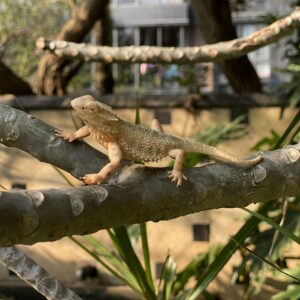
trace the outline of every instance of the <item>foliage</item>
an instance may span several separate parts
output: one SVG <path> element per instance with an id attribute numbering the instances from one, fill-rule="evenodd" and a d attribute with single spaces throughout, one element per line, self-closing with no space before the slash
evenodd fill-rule
<path id="1" fill-rule="evenodd" d="M 214 146 L 224 141 L 238 139 L 244 136 L 247 132 L 246 128 L 241 122 L 244 117 L 237 117 L 234 121 L 224 124 L 215 126 L 209 125 L 204 127 L 202 131 L 194 139 L 199 142 Z M 208 157 L 204 154 L 196 153 L 188 153 L 185 157 L 185 166 L 188 167 L 193 166 Z"/>
<path id="2" fill-rule="evenodd" d="M 38 63 L 37 54 L 35 50 L 35 41 L 41 36 L 53 37 L 57 32 L 57 28 L 61 28 L 65 21 L 69 19 L 71 12 L 67 1 L 34 0 L 20 1 L 2 0 L 0 4 L 0 35 L 2 39 L 9 40 L 5 47 L 2 57 L 5 62 L 21 76 L 28 79 L 33 75 Z"/>
<path id="3" fill-rule="evenodd" d="M 34 0 L 20 1 L 2 0 L 0 4 L 0 58 L 21 77 L 25 78 L 34 86 L 37 67 L 39 62 L 38 54 L 35 49 L 35 45 L 36 41 L 39 37 L 44 36 L 50 39 L 55 37 L 58 33 L 58 30 L 70 19 L 71 15 L 75 13 L 82 0 Z M 77 75 L 73 77 L 70 83 L 70 91 L 88 89 L 90 88 L 90 65 L 85 63 Z"/>
<path id="4" fill-rule="evenodd" d="M 250 150 L 257 151 L 265 149 L 272 149 L 276 144 L 280 136 L 276 131 L 272 129 L 270 132 L 270 136 L 266 136 L 264 137 L 255 144 Z"/>
<path id="5" fill-rule="evenodd" d="M 296 107 L 299 102 L 300 96 L 300 51 L 299 44 L 300 42 L 298 38 L 296 41 L 288 40 L 287 45 L 289 46 L 285 53 L 285 57 L 288 61 L 287 66 L 285 69 L 278 70 L 282 73 L 285 74 L 290 78 L 285 82 L 279 85 L 278 90 L 279 95 L 288 101 L 289 105 L 292 107 Z"/>
<path id="6" fill-rule="evenodd" d="M 201 88 L 205 87 L 205 82 L 207 81 L 208 67 L 209 69 L 208 64 L 207 64 L 201 63 L 203 64 L 187 65 L 179 66 L 179 70 L 178 75 L 172 78 L 174 80 L 178 82 L 180 86 L 185 87 L 189 93 L 193 93 L 200 94 L 201 92 Z"/>
<path id="7" fill-rule="evenodd" d="M 256 215 L 252 212 L 253 216 L 258 217 L 262 220 L 267 221 L 271 226 L 266 228 L 259 226 L 249 233 L 246 244 L 245 245 L 250 246 L 257 255 L 270 260 L 270 262 L 286 267 L 285 256 L 289 248 L 290 242 L 292 240 L 299 244 L 300 226 L 300 220 L 299 211 L 292 208 L 293 207 L 299 207 L 300 203 L 300 197 L 295 197 L 284 201 L 289 201 L 292 205 L 288 206 L 287 212 L 283 210 L 283 206 L 280 206 L 280 201 L 278 200 L 271 205 L 266 212 L 267 217 Z M 268 275 L 267 269 L 262 260 L 248 253 L 249 254 L 242 253 L 243 259 L 239 267 L 234 275 L 235 279 L 241 275 L 246 278 L 248 278 L 248 280 L 244 282 L 246 285 L 246 294 L 250 295 L 255 292 L 259 292 Z M 277 136 L 273 134 L 272 139 L 263 139 L 257 144 L 258 148 L 263 145 L 270 145 L 270 149 L 277 148 L 287 143 L 293 143 L 293 141 L 299 132 L 300 112 L 298 112 L 282 136 Z M 279 228 L 277 224 L 275 226 L 274 222 L 278 223 L 283 217 L 285 221 L 283 230 Z M 282 234 L 276 237 L 276 230 L 280 230 Z"/>
<path id="8" fill-rule="evenodd" d="M 280 292 L 276 295 L 272 297 L 272 300 L 287 300 L 285 299 L 294 300 L 298 300 L 300 295 L 300 287 L 299 283 L 296 283 L 292 278 L 291 280 L 290 278 L 289 283 L 285 291 Z M 294 269 L 290 270 L 289 271 L 295 276 L 300 277 L 300 264 L 298 264 Z"/>
<path id="9" fill-rule="evenodd" d="M 247 210 L 252 216 L 245 223 L 233 238 L 224 246 L 214 246 L 204 253 L 200 253 L 181 271 L 177 272 L 176 263 L 173 257 L 169 254 L 166 258 L 161 274 L 159 283 L 155 286 L 151 272 L 150 255 L 147 238 L 146 224 L 130 226 L 127 230 L 123 227 L 108 230 L 116 250 L 110 250 L 90 236 L 86 238 L 90 245 L 90 249 L 77 240 L 72 239 L 94 257 L 117 278 L 129 286 L 141 297 L 148 299 L 195 299 L 201 294 L 207 299 L 214 299 L 213 295 L 206 291 L 207 286 L 219 273 L 235 251 L 240 249 L 242 256 L 242 262 L 233 275 L 234 279 L 243 277 L 247 296 L 258 290 L 270 272 L 267 270 L 278 271 L 298 280 L 299 276 L 288 270 L 281 270 L 281 267 L 285 267 L 285 254 L 291 241 L 299 243 L 300 219 L 298 211 L 291 208 L 286 211 L 286 219 L 284 227 L 277 225 L 283 213 L 278 201 L 271 201 L 261 206 L 257 213 Z M 238 120 L 226 126 L 218 133 L 217 129 L 210 128 L 202 132 L 202 142 L 214 144 L 223 139 L 244 133 L 245 128 L 239 126 Z M 292 142 L 290 139 L 295 137 L 300 123 L 300 113 L 299 111 L 282 136 L 277 136 L 262 145 L 271 144 L 273 149 L 278 148 L 288 142 Z M 295 294 L 299 291 L 293 280 L 287 290 L 278 294 L 276 299 L 283 299 L 287 295 Z M 140 261 L 137 248 L 140 235 L 142 239 L 142 253 L 144 264 Z M 290 203 L 298 207 L 300 206 L 300 198 L 291 198 Z M 282 234 L 274 241 L 276 229 Z M 260 226 L 261 221 L 266 222 L 269 226 Z M 271 254 L 270 251 L 273 242 L 275 246 Z M 191 287 L 192 278 L 196 283 Z M 137 109 L 137 122 L 139 122 L 139 115 Z M 290 137 L 291 133 L 296 128 L 296 132 Z M 276 271 L 272 276 L 277 276 Z"/>

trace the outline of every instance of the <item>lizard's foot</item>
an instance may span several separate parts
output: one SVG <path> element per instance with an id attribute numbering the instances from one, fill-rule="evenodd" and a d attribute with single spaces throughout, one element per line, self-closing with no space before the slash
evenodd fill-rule
<path id="1" fill-rule="evenodd" d="M 171 178 L 173 183 L 174 182 L 177 183 L 177 187 L 181 186 L 183 179 L 186 180 L 187 180 L 187 177 L 181 172 L 183 171 L 175 170 L 173 168 L 173 170 L 168 173 L 170 173 L 169 178 Z"/>
<path id="2" fill-rule="evenodd" d="M 86 174 L 83 178 L 84 183 L 88 185 L 100 185 L 104 180 L 104 178 L 103 177 L 98 175 L 99 174 Z"/>
<path id="3" fill-rule="evenodd" d="M 75 137 L 74 133 L 69 132 L 59 129 L 55 129 L 54 131 L 56 136 L 64 139 L 65 140 L 70 141 L 68 142 L 72 142 L 76 139 L 76 135 Z"/>

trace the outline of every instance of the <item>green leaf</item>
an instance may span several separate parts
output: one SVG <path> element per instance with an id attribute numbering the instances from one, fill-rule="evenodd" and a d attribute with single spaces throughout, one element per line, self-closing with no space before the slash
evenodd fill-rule
<path id="1" fill-rule="evenodd" d="M 199 278 L 200 274 L 202 274 L 208 266 L 217 256 L 220 252 L 221 248 L 221 245 L 214 245 L 209 248 L 207 252 L 197 254 L 197 255 L 193 257 L 193 258 L 181 272 L 177 273 L 175 282 L 174 283 L 174 292 L 173 292 L 175 295 L 181 292 L 186 286 L 190 280 L 190 279 L 194 277 L 195 279 Z"/>
<path id="2" fill-rule="evenodd" d="M 299 278 L 287 273 L 281 269 L 276 265 L 262 256 L 259 255 L 250 249 L 239 243 L 238 241 L 231 237 L 231 238 L 237 245 L 250 253 L 255 257 L 263 262 L 267 264 L 281 273 L 295 280 L 300 283 L 300 278 Z"/>
<path id="3" fill-rule="evenodd" d="M 285 142 L 289 141 L 288 142 L 292 140 L 290 139 L 288 139 L 289 134 L 291 133 L 293 129 L 297 126 L 300 120 L 300 111 L 299 109 L 297 113 L 291 122 L 288 127 L 277 142 L 273 148 L 273 149 L 277 149 L 283 147 L 285 143 Z"/>
<path id="4" fill-rule="evenodd" d="M 134 290 L 139 291 L 140 294 L 142 292 L 141 291 L 136 280 L 122 259 L 118 256 L 112 251 L 105 247 L 102 243 L 91 236 L 85 236 L 85 239 L 90 243 L 94 250 L 98 252 L 100 256 L 106 259 L 122 276 L 123 281 L 130 284 L 128 285 L 132 287 L 133 287 Z"/>
<path id="5" fill-rule="evenodd" d="M 281 233 L 286 235 L 291 239 L 297 243 L 300 244 L 300 237 L 295 235 L 295 234 L 286 228 L 278 225 L 278 224 L 271 219 L 265 216 L 264 216 L 257 212 L 252 211 L 246 208 L 241 208 L 245 211 L 254 216 L 262 221 L 266 222 L 272 226 L 272 227 L 281 232 Z"/>
<path id="6" fill-rule="evenodd" d="M 135 253 L 130 241 L 128 234 L 125 227 L 121 226 L 122 227 L 117 227 L 113 229 L 114 233 L 114 242 L 121 256 L 124 260 L 139 284 L 143 292 L 146 299 L 156 299 L 156 296 L 154 290 L 151 285 L 149 285 L 147 278 L 146 273 L 141 264 L 138 258 Z"/>
<path id="7" fill-rule="evenodd" d="M 139 224 L 134 224 L 127 227 L 127 230 L 131 243 L 133 246 L 135 248 L 141 235 L 140 226 Z"/>
<path id="8" fill-rule="evenodd" d="M 142 223 L 141 225 L 140 223 L 140 229 L 142 245 L 144 261 L 145 264 L 146 274 L 147 279 L 148 283 L 154 291 L 154 285 L 151 268 L 151 263 L 149 250 L 147 232 L 147 227 L 146 223 Z"/>
<path id="9" fill-rule="evenodd" d="M 234 253 L 239 247 L 233 240 L 230 240 L 222 249 L 220 253 L 212 263 L 201 275 L 197 281 L 195 286 L 190 293 L 189 300 L 193 300 L 197 298 L 207 287 L 212 280 L 217 276 L 220 271 L 225 265 Z M 256 228 L 259 223 L 259 219 L 254 217 L 250 217 L 234 237 L 239 243 L 243 243 L 250 233 Z M 260 214 L 265 214 L 273 204 L 271 201 L 261 206 L 259 210 Z"/>
<path id="10" fill-rule="evenodd" d="M 112 252 L 99 242 L 90 236 L 84 238 L 93 245 L 93 250 L 88 249 L 86 246 L 77 239 L 73 237 L 69 238 L 97 261 L 114 276 L 122 281 L 130 287 L 136 292 L 140 295 L 142 295 L 142 292 L 137 282 L 130 272 L 126 265 L 121 261 L 119 257 L 115 256 Z M 104 262 L 106 261 L 101 258 L 105 258 L 109 263 Z M 114 268 L 110 267 L 111 264 Z"/>
<path id="11" fill-rule="evenodd" d="M 300 296 L 300 285 L 292 284 L 288 286 L 286 291 L 279 292 L 279 293 L 272 297 L 272 300 L 285 300 L 289 299 L 290 300 L 299 300 Z"/>
<path id="12" fill-rule="evenodd" d="M 141 124 L 140 111 L 140 100 L 138 97 L 136 100 L 136 109 L 135 120 L 135 124 Z"/>
<path id="13" fill-rule="evenodd" d="M 196 299 L 207 287 L 211 281 L 215 278 L 231 257 L 238 248 L 237 244 L 231 239 L 223 248 L 217 258 L 213 262 L 200 277 L 197 281 L 196 285 L 191 291 L 189 300 Z M 233 238 L 242 245 L 244 241 L 257 226 L 260 222 L 260 220 L 252 216 L 244 224 Z M 291 140 L 288 137 L 292 130 L 297 126 L 300 121 L 300 112 L 299 109 L 297 113 L 281 137 L 273 148 L 273 150 L 281 147 L 287 142 Z M 272 207 L 274 201 L 270 201 L 260 206 L 258 212 L 263 215 Z"/>
<path id="14" fill-rule="evenodd" d="M 163 274 L 162 275 L 164 284 L 163 287 L 163 291 L 162 296 L 163 294 L 163 300 L 167 300 L 171 299 L 171 295 L 173 284 L 175 279 L 176 271 L 176 264 L 172 256 L 170 255 L 168 255 L 166 261 L 166 262 L 162 271 Z"/>

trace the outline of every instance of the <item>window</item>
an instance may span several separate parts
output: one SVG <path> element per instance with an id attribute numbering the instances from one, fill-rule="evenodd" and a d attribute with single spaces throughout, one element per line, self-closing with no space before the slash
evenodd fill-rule
<path id="1" fill-rule="evenodd" d="M 120 63 L 114 65 L 114 77 L 116 81 L 116 84 L 121 91 L 126 89 L 127 86 L 131 86 L 134 85 L 134 65 L 132 64 Z M 134 35 L 134 28 L 120 28 L 117 30 L 116 37 L 117 44 L 113 46 L 128 46 L 133 45 L 135 44 Z"/>
<path id="2" fill-rule="evenodd" d="M 248 56 L 250 60 L 254 66 L 260 78 L 269 78 L 271 75 L 270 53 L 270 46 L 266 46 L 264 47 L 259 49 L 255 51 L 249 53 Z M 238 24 L 237 27 L 237 33 L 239 37 L 243 37 L 249 35 L 263 27 L 263 24 Z"/>
<path id="3" fill-rule="evenodd" d="M 141 4 L 144 5 L 142 4 L 151 5 L 160 4 L 160 0 L 140 0 Z"/>
<path id="4" fill-rule="evenodd" d="M 163 27 L 162 30 L 162 46 L 171 47 L 175 47 L 179 46 L 179 27 Z"/>
<path id="5" fill-rule="evenodd" d="M 210 225 L 208 224 L 194 224 L 193 227 L 193 240 L 196 241 L 209 241 L 210 227 Z"/>
<path id="6" fill-rule="evenodd" d="M 123 64 L 114 64 L 114 77 L 116 81 L 116 91 L 121 92 L 131 90 L 133 86 L 141 88 L 145 91 L 151 90 L 159 93 L 162 91 L 171 91 L 175 93 L 179 91 L 186 90 L 186 86 L 182 85 L 179 79 L 181 72 L 179 66 L 174 64 L 170 65 L 164 65 L 149 63 L 145 63 L 132 65 L 123 63 Z M 167 46 L 171 47 L 184 46 L 185 34 L 185 27 L 173 26 L 149 27 L 150 26 L 137 28 L 132 27 L 126 28 L 118 28 L 114 30 L 114 46 L 144 45 L 151 46 Z"/>
<path id="7" fill-rule="evenodd" d="M 136 0 L 115 0 L 115 2 L 119 5 L 120 5 L 135 4 L 136 2 Z"/>
<path id="8" fill-rule="evenodd" d="M 157 28 L 155 27 L 144 27 L 140 29 L 140 45 L 156 46 L 157 44 Z"/>
<path id="9" fill-rule="evenodd" d="M 12 189 L 26 189 L 26 184 L 24 183 L 17 182 L 13 182 L 12 185 Z"/>
<path id="10" fill-rule="evenodd" d="M 130 27 L 131 28 L 120 28 L 118 29 L 117 42 L 118 46 L 127 46 L 134 45 L 134 29 Z"/>
<path id="11" fill-rule="evenodd" d="M 171 124 L 171 114 L 169 109 L 161 109 L 159 110 L 155 110 L 154 115 L 157 120 L 161 123 L 159 124 Z"/>

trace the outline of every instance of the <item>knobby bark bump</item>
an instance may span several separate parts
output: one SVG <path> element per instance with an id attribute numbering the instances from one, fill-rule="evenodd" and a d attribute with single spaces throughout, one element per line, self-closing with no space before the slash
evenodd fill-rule
<path id="1" fill-rule="evenodd" d="M 87 61 L 96 61 L 108 63 L 122 62 L 131 63 L 143 63 L 182 64 L 189 64 L 201 62 L 216 61 L 231 59 L 242 56 L 250 52 L 275 42 L 292 33 L 300 24 L 300 10 L 298 7 L 293 13 L 245 37 L 213 44 L 191 47 L 176 47 L 136 46 L 115 47 L 101 46 L 97 46 L 81 43 L 82 44 L 59 40 L 47 40 L 40 38 L 37 42 L 37 47 L 43 50 L 47 50 L 55 54 L 59 57 L 68 57 L 72 59 L 83 59 Z"/>
<path id="2" fill-rule="evenodd" d="M 170 180 L 167 175 L 168 168 L 150 168 L 139 165 L 125 164 L 125 167 L 101 186 L 80 186 L 61 189 L 29 190 L 13 190 L 0 193 L 0 246 L 9 246 L 15 244 L 31 244 L 42 241 L 51 241 L 75 234 L 88 234 L 104 228 L 143 222 L 165 220 L 204 210 L 226 207 L 244 207 L 251 203 L 262 202 L 286 196 L 300 195 L 300 151 L 300 144 L 278 150 L 262 153 L 264 159 L 261 163 L 251 168 L 245 168 L 235 165 L 220 163 L 208 164 L 202 167 L 188 168 L 184 171 L 188 179 L 179 189 Z M 41 161 L 48 162 L 71 173 L 75 177 L 80 178 L 87 173 L 97 172 L 107 162 L 107 158 L 96 150 L 83 142 L 68 143 L 55 136 L 52 127 L 22 111 L 0 104 L 0 142 L 9 147 L 15 147 L 27 152 Z"/>

